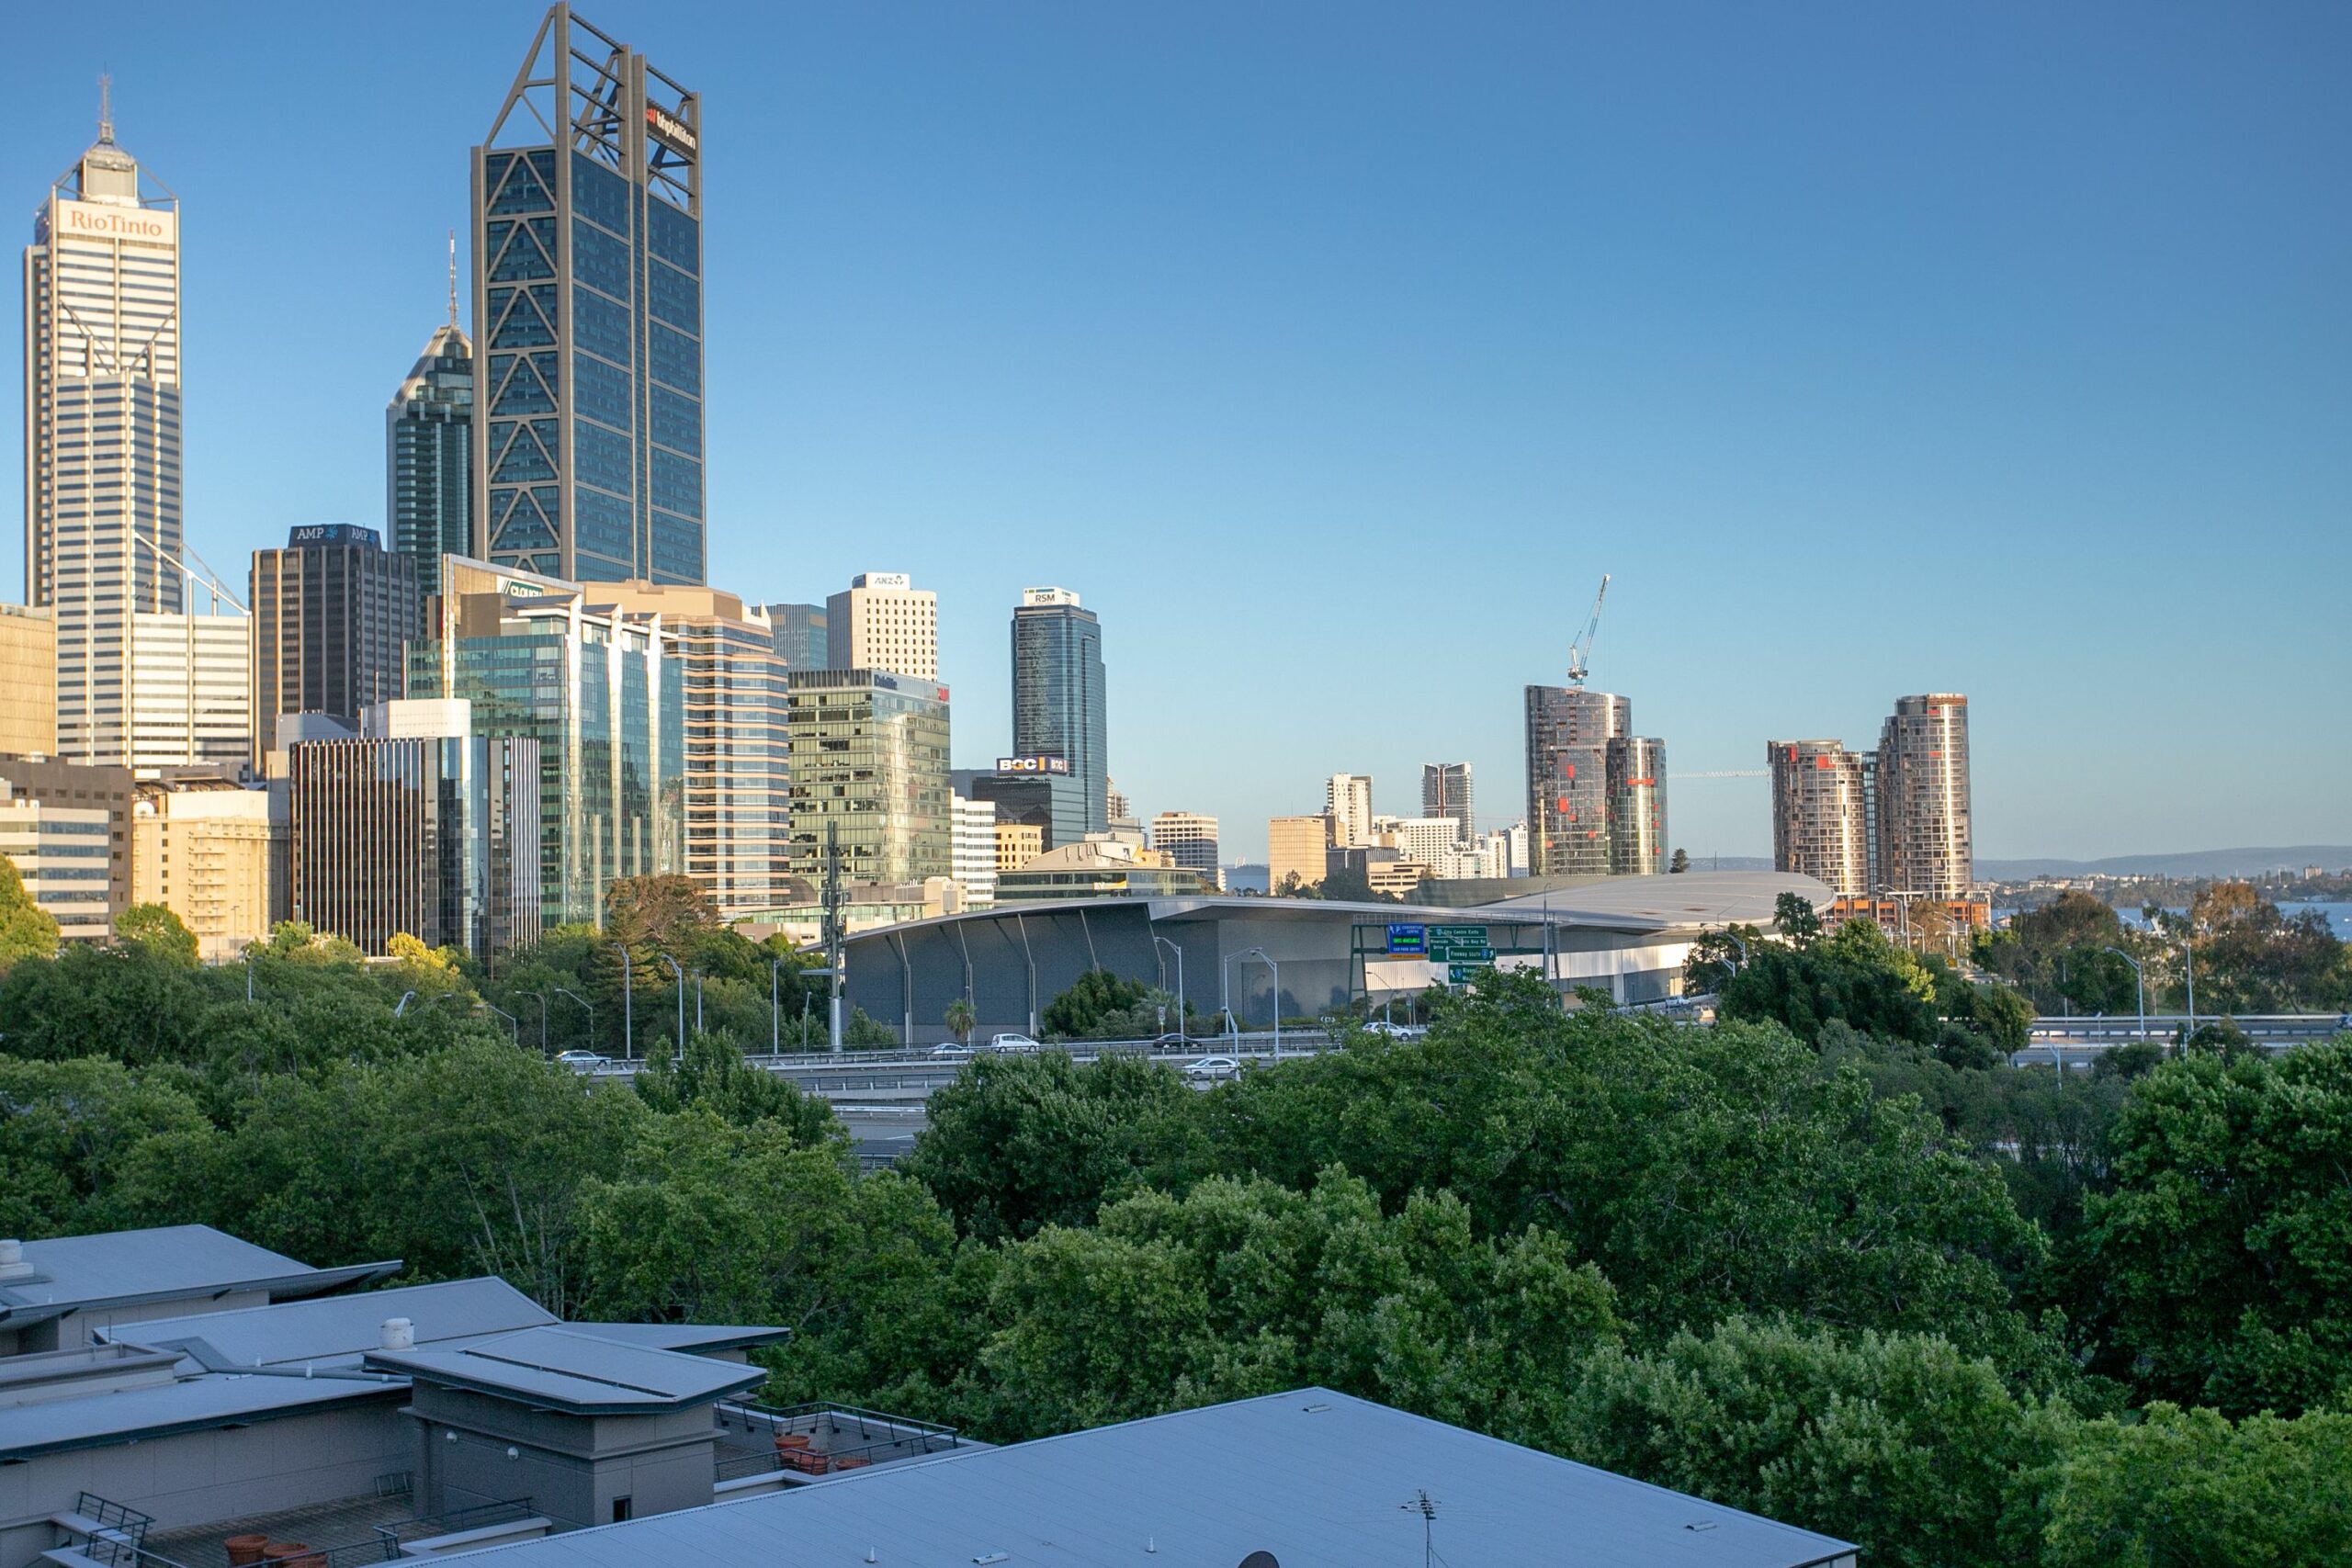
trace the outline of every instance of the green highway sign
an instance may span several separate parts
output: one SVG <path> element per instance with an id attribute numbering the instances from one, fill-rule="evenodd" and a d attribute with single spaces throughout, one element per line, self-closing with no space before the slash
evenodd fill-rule
<path id="1" fill-rule="evenodd" d="M 1488 944 L 1488 927 L 1482 924 L 1433 924 L 1426 927 L 1426 953 L 1430 962 L 1482 963 L 1491 961 L 1494 952 Z"/>
<path id="2" fill-rule="evenodd" d="M 1449 984 L 1458 986 L 1468 984 L 1476 974 L 1492 968 L 1491 963 L 1477 963 L 1453 962 L 1449 964 Z"/>

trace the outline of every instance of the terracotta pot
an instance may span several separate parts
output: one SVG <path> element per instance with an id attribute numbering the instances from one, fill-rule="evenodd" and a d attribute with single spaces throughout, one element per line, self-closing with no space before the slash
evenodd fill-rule
<path id="1" fill-rule="evenodd" d="M 775 1438 L 775 1446 L 778 1450 L 807 1450 L 810 1447 L 810 1438 L 806 1434 L 778 1433 Z"/>
<path id="2" fill-rule="evenodd" d="M 274 1562 L 288 1562 L 307 1552 L 309 1549 L 306 1543 L 267 1540 L 264 1545 L 263 1561 Z"/>
<path id="3" fill-rule="evenodd" d="M 264 1534 L 243 1534 L 225 1538 L 222 1547 L 232 1568 L 248 1568 L 263 1560 L 266 1553 L 269 1539 Z"/>

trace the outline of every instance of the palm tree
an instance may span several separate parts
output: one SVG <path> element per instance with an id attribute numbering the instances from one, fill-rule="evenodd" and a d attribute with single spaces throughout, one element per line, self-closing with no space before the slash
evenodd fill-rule
<path id="1" fill-rule="evenodd" d="M 968 1001 L 959 998 L 949 1003 L 944 1011 L 944 1022 L 959 1043 L 966 1043 L 977 1021 L 975 1010 Z"/>

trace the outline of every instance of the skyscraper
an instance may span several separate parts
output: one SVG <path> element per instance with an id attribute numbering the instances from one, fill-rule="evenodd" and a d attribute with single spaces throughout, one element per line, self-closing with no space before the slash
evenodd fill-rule
<path id="1" fill-rule="evenodd" d="M 27 594 L 31 605 L 53 610 L 56 629 L 57 754 L 70 761 L 133 764 L 134 615 L 183 612 L 181 327 L 176 197 L 143 175 L 137 161 L 115 143 L 109 113 L 102 110 L 99 138 L 52 186 L 36 215 L 32 243 L 24 253 L 25 292 Z"/>
<path id="2" fill-rule="evenodd" d="M 848 590 L 828 596 L 823 620 L 827 653 L 822 667 L 835 670 L 878 669 L 922 681 L 937 681 L 937 607 L 935 592 L 912 589 L 908 574 L 867 571 L 854 578 Z"/>
<path id="3" fill-rule="evenodd" d="M 1630 698 L 1577 688 L 1530 685 L 1525 690 L 1530 868 L 1534 875 L 1605 875 L 1611 869 L 1611 843 L 1608 831 L 1607 750 L 1609 739 L 1632 733 Z"/>
<path id="4" fill-rule="evenodd" d="M 1340 848 L 1366 846 L 1373 843 L 1372 776 L 1340 773 L 1327 778 L 1324 816 L 1332 823 L 1330 843 Z"/>
<path id="5" fill-rule="evenodd" d="M 364 708 L 401 696 L 406 643 L 422 633 L 418 557 L 385 550 L 376 530 L 346 525 L 306 525 L 290 529 L 287 547 L 254 552 L 250 582 L 253 625 L 252 759 L 259 773 L 283 713 L 323 713 L 356 729 Z"/>
<path id="6" fill-rule="evenodd" d="M 1664 742 L 1655 739 L 1626 736 L 1610 739 L 1605 759 L 1611 874 L 1662 874 L 1666 869 L 1666 761 Z"/>
<path id="7" fill-rule="evenodd" d="M 1154 816 L 1151 824 L 1151 847 L 1166 853 L 1174 865 L 1198 872 L 1212 889 L 1222 887 L 1218 819 L 1215 817 L 1182 811 L 1165 811 Z"/>
<path id="8" fill-rule="evenodd" d="M 818 886 L 827 874 L 829 829 L 837 841 L 842 882 L 856 884 L 906 884 L 953 875 L 953 811 L 949 775 L 948 689 L 879 670 L 826 670 L 788 673 L 791 807 L 789 856 L 792 874 Z"/>
<path id="9" fill-rule="evenodd" d="M 1891 894 L 1915 894 L 1933 899 L 1952 901 L 1967 899 L 1973 877 L 1969 766 L 1968 699 L 1960 694 L 1928 694 L 1900 698 L 1883 727 L 1876 765 L 1877 882 Z"/>
<path id="10" fill-rule="evenodd" d="M 387 409 L 387 521 L 393 550 L 414 560 L 419 589 L 425 595 L 438 592 L 438 564 L 443 554 L 473 556 L 472 522 L 475 372 L 472 344 L 459 326 L 453 256 L 448 321 L 435 332 Z"/>
<path id="11" fill-rule="evenodd" d="M 1833 739 L 1768 742 L 1775 870 L 1810 875 L 1827 885 L 1840 897 L 1860 898 L 1870 895 L 1871 848 L 1869 842 L 1865 759 Z"/>
<path id="12" fill-rule="evenodd" d="M 1459 828 L 1457 841 L 1469 842 L 1476 839 L 1476 822 L 1473 803 L 1472 764 L 1465 762 L 1423 764 L 1421 783 L 1421 815 L 1425 817 L 1453 817 Z"/>
<path id="13" fill-rule="evenodd" d="M 474 450 L 475 548 L 492 562 L 580 581 L 638 580 L 698 585 L 705 576 L 700 98 L 650 66 L 643 56 L 558 5 L 548 11 L 483 144 L 473 151 L 477 419 L 483 433 Z"/>
<path id="14" fill-rule="evenodd" d="M 1057 587 L 1025 589 L 1012 625 L 1013 751 L 1020 756 L 1055 756 L 1066 759 L 1084 795 L 1088 832 L 1106 831 L 1110 817 L 1105 742 L 1106 722 L 1105 673 L 1099 618 L 1082 607 L 1078 594 Z"/>
<path id="15" fill-rule="evenodd" d="M 802 670 L 828 668 L 828 613 L 825 605 L 810 604 L 777 604 L 765 606 L 772 629 L 773 647 L 789 669 Z"/>

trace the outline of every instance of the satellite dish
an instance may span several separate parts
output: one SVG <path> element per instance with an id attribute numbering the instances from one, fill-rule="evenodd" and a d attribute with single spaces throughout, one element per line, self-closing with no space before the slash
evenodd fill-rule
<path id="1" fill-rule="evenodd" d="M 1243 1559 L 1238 1568 L 1280 1568 L 1278 1561 L 1272 1553 L 1264 1551 L 1255 1551 Z"/>

